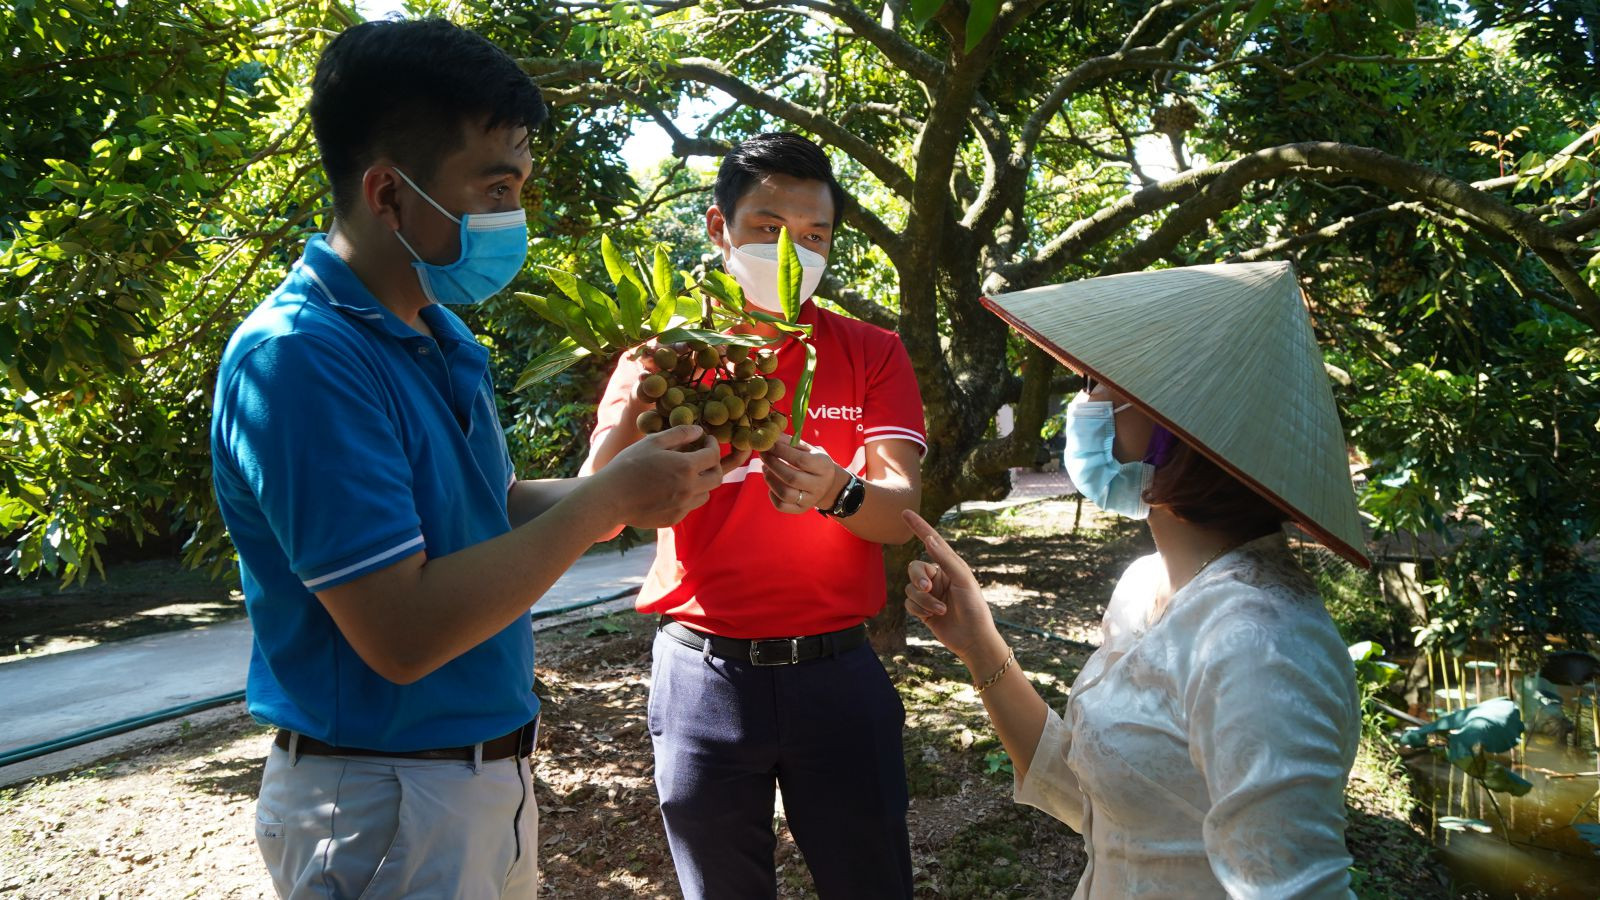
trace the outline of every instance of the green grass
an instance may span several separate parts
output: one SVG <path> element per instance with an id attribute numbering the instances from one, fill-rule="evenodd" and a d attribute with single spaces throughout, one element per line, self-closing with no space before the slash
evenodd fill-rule
<path id="1" fill-rule="evenodd" d="M 1414 792 L 1412 777 L 1392 748 L 1383 738 L 1362 740 L 1346 792 L 1348 825 L 1346 839 L 1355 863 L 1351 869 L 1353 891 L 1360 900 L 1417 900 L 1448 895 L 1440 880 L 1441 865 L 1434 856 L 1434 848 L 1423 828 L 1416 824 L 1420 804 Z"/>
<path id="2" fill-rule="evenodd" d="M 997 817 L 976 823 L 958 834 L 929 865 L 931 881 L 935 878 L 941 896 L 980 899 L 1031 896 L 1041 883 L 1041 874 L 1035 867 L 1022 864 L 1019 850 L 1031 837 L 1034 829 L 1030 814 L 1024 808 L 1011 808 Z"/>

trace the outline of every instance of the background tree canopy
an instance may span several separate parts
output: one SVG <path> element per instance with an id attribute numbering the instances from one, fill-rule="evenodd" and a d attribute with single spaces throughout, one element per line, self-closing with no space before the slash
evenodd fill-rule
<path id="1" fill-rule="evenodd" d="M 599 231 L 668 242 L 684 268 L 702 264 L 707 162 L 756 130 L 800 130 L 826 145 L 852 198 L 822 296 L 850 314 L 899 331 L 913 357 L 928 408 L 925 513 L 1004 493 L 1008 466 L 1032 463 L 1051 404 L 1074 380 L 980 308 L 982 294 L 1153 266 L 1284 257 L 1297 263 L 1339 389 L 1376 535 L 1442 533 L 1453 549 L 1431 575 L 1431 638 L 1460 642 L 1473 634 L 1537 645 L 1549 633 L 1579 639 L 1600 629 L 1596 486 L 1600 481 L 1600 211 L 1595 199 L 1600 119 L 1593 0 L 1162 0 L 888 0 L 645 0 L 636 3 L 475 1 L 413 8 L 470 24 L 518 57 L 555 106 L 525 198 L 538 236 L 529 262 L 593 268 Z M 205 440 L 211 372 L 231 326 L 280 279 L 307 233 L 326 226 L 326 195 L 302 112 L 316 50 L 353 15 L 335 3 L 63 2 L 7 11 L 0 94 L 9 115 L 0 129 L 0 391 L 0 523 L 13 573 L 77 573 L 100 562 L 100 549 L 150 539 L 219 566 L 231 553 L 211 501 Z M 535 391 L 502 397 L 513 451 L 525 473 L 566 473 L 581 454 L 602 370 L 588 364 Z M 473 312 L 505 386 L 551 339 L 509 293 Z M 667 129 L 675 161 L 635 178 L 618 153 L 635 126 Z M 999 438 L 994 413 L 1012 403 L 1018 427 Z M 903 624 L 892 602 L 878 630 L 893 636 Z M 547 291 L 531 273 L 520 287 Z"/>

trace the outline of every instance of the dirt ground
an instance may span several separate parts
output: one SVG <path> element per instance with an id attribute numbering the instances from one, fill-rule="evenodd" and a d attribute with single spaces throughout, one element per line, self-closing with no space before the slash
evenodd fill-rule
<path id="1" fill-rule="evenodd" d="M 65 775 L 0 790 L 0 897 L 253 898 L 271 895 L 255 851 L 251 818 L 269 733 L 241 715 L 220 725 L 192 729 L 167 745 Z M 645 722 L 651 620 L 624 614 L 541 633 L 538 672 L 547 709 L 536 762 L 543 896 L 556 898 L 673 897 L 678 895 L 651 782 L 652 760 Z M 1063 898 L 1070 895 L 1084 864 L 1081 840 L 1054 819 L 1010 801 L 1011 771 L 958 664 L 913 621 L 907 651 L 885 661 L 907 705 L 906 756 L 912 799 L 909 817 L 918 897 L 985 898 Z M 1142 529 L 1125 525 L 1099 531 L 1086 511 L 1082 530 L 1071 534 L 1076 504 L 1049 500 L 1004 513 L 966 516 L 954 542 L 982 579 L 999 617 L 1018 626 L 1007 630 L 1020 662 L 1053 707 L 1061 707 L 1086 650 L 1040 633 L 1093 642 L 1104 601 L 1125 563 L 1150 549 Z M 1367 758 L 1352 780 L 1352 846 L 1369 896 L 1444 897 L 1443 882 L 1411 813 L 1414 804 L 1386 760 Z M 778 858 L 781 897 L 814 897 L 804 863 L 781 824 Z"/>

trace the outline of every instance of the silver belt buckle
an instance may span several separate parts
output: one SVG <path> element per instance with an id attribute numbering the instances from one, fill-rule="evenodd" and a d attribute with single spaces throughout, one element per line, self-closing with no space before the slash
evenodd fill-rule
<path id="1" fill-rule="evenodd" d="M 773 666 L 789 664 L 796 664 L 798 660 L 798 638 L 787 638 L 756 641 L 751 641 L 749 652 L 750 663 L 757 666 Z M 790 651 L 789 658 L 772 661 L 763 661 L 760 647 L 764 644 L 782 644 L 787 642 Z"/>

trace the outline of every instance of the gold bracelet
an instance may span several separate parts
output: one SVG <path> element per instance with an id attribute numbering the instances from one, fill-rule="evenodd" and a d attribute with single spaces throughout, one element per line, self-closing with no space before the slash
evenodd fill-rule
<path id="1" fill-rule="evenodd" d="M 994 673 L 980 683 L 975 683 L 974 688 L 976 693 L 980 694 L 998 682 L 1015 662 L 1014 652 L 1008 647 L 1008 655 L 1003 665 Z"/>

